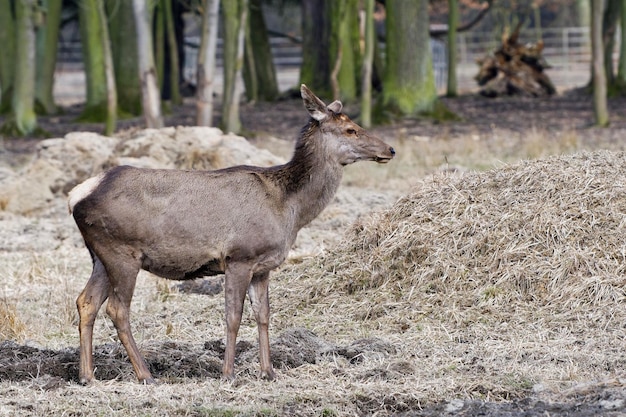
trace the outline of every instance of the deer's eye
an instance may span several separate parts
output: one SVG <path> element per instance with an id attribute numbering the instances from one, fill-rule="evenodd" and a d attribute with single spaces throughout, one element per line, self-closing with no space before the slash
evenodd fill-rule
<path id="1" fill-rule="evenodd" d="M 348 128 L 346 131 L 347 134 L 352 136 L 356 136 L 357 135 L 357 131 L 356 130 L 352 128 Z"/>

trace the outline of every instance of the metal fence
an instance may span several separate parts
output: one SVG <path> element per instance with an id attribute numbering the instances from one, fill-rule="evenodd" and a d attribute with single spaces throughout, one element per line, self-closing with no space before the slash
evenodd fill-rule
<path id="1" fill-rule="evenodd" d="M 569 27 L 554 29 L 544 29 L 540 35 L 531 29 L 522 32 L 519 39 L 523 42 L 536 42 L 539 37 L 544 41 L 544 57 L 551 66 L 546 72 L 557 88 L 562 90 L 583 85 L 589 80 L 591 51 L 589 37 L 589 29 L 585 27 Z M 491 32 L 468 32 L 458 34 L 458 60 L 457 69 L 458 84 L 460 92 L 475 90 L 477 86 L 473 78 L 478 68 L 475 60 L 483 57 L 497 48 L 501 40 Z M 297 79 L 297 72 L 301 63 L 301 45 L 285 38 L 271 38 L 271 45 L 279 77 L 284 77 L 283 85 Z M 58 71 L 82 71 L 82 65 L 78 27 L 70 30 L 66 29 L 59 43 Z M 441 92 L 445 89 L 447 78 L 446 45 L 445 41 L 432 39 L 431 46 L 436 84 Z M 184 78 L 194 83 L 197 59 L 197 46 L 200 40 L 196 37 L 187 37 L 185 43 L 185 55 Z M 221 40 L 218 44 L 218 66 L 221 66 Z M 616 37 L 618 44 L 621 37 L 617 33 Z M 221 70 L 216 74 L 221 77 Z M 613 58 L 617 62 L 617 54 Z"/>
<path id="2" fill-rule="evenodd" d="M 540 33 L 530 29 L 520 34 L 520 42 L 524 43 L 528 42 L 535 43 L 538 39 L 542 39 L 544 43 L 543 57 L 551 67 L 545 71 L 559 90 L 583 85 L 589 80 L 591 55 L 589 32 L 589 27 L 567 27 L 569 28 L 545 29 Z M 458 46 L 458 54 L 459 60 L 458 64 L 459 78 L 464 78 L 462 84 L 467 88 L 475 84 L 472 78 L 477 71 L 476 60 L 495 50 L 502 43 L 493 33 L 481 32 L 459 33 Z"/>

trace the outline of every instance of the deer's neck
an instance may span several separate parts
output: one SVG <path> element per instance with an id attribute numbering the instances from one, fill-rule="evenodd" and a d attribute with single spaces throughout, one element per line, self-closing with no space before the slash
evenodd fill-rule
<path id="1" fill-rule="evenodd" d="M 325 148 L 323 138 L 317 136 L 321 134 L 315 122 L 311 121 L 303 130 L 299 138 L 291 161 L 282 167 L 283 181 L 287 200 L 294 211 L 295 217 L 295 232 L 309 223 L 320 214 L 323 209 L 328 205 L 334 196 L 341 182 L 343 170 L 341 166 L 333 155 L 329 155 Z"/>

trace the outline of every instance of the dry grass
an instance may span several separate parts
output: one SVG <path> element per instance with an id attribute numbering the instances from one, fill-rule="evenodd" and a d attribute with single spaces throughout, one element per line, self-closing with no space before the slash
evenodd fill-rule
<path id="1" fill-rule="evenodd" d="M 277 307 L 279 326 L 297 322 L 324 336 L 351 339 L 373 335 L 393 341 L 412 365 L 409 394 L 440 401 L 454 396 L 504 399 L 521 395 L 537 383 L 557 389 L 564 384 L 622 372 L 625 362 L 619 347 L 626 336 L 626 278 L 626 155 L 603 151 L 518 164 L 487 172 L 457 175 L 443 174 L 429 178 L 389 209 L 354 224 L 343 243 L 327 251 L 324 255 L 295 266 L 276 277 L 274 298 L 286 305 Z"/>
<path id="2" fill-rule="evenodd" d="M 6 300 L 0 300 L 0 339 L 16 340 L 20 341 L 23 340 L 23 335 L 25 328 L 24 323 L 19 319 L 16 307 L 13 303 L 10 303 Z"/>
<path id="3" fill-rule="evenodd" d="M 0 381 L 0 415 L 213 416 L 248 415 L 385 415 L 418 410 L 425 405 L 457 398 L 501 401 L 528 396 L 530 392 L 550 398 L 576 398 L 569 392 L 582 383 L 611 380 L 623 389 L 623 342 L 626 338 L 625 275 L 626 156 L 619 152 L 584 153 L 506 165 L 522 157 L 569 152 L 585 147 L 576 132 L 547 136 L 533 132 L 525 138 L 497 135 L 486 141 L 471 136 L 438 140 L 412 138 L 398 139 L 399 159 L 384 167 L 371 164 L 354 165 L 346 175 L 347 185 L 369 187 L 404 196 L 390 209 L 360 217 L 338 245 L 328 245 L 322 255 L 287 265 L 273 275 L 271 339 L 276 348 L 295 326 L 315 332 L 319 346 L 314 361 L 297 367 L 279 366 L 277 380 L 271 384 L 257 379 L 256 328 L 250 312 L 246 311 L 239 338 L 255 346 L 237 359 L 238 380 L 232 384 L 209 377 L 169 377 L 158 387 L 137 385 L 126 359 L 112 380 L 84 387 L 53 377 L 35 374 L 23 382 Z M 41 253 L 0 253 L 0 266 L 4 270 L 2 302 L 23 327 L 12 341 L 59 350 L 78 347 L 73 301 L 89 276 L 90 262 L 86 250 L 71 243 L 81 239 L 75 236 L 55 250 Z M 201 363 L 205 342 L 224 339 L 223 297 L 178 294 L 164 281 L 142 273 L 134 296 L 132 323 L 135 335 L 145 355 L 167 355 Z M 121 355 L 114 329 L 103 313 L 96 323 L 94 342 L 113 357 Z M 323 227 L 335 228 L 328 218 Z M 416 185 L 407 193 L 406 183 Z M 486 172 L 467 171 L 488 168 Z"/>

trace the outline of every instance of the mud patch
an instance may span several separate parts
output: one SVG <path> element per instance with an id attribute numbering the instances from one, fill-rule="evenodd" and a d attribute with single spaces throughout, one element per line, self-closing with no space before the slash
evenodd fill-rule
<path id="1" fill-rule="evenodd" d="M 302 328 L 292 328 L 281 333 L 272 344 L 271 351 L 272 362 L 277 369 L 292 369 L 307 364 L 315 364 L 322 358 L 335 355 L 347 359 L 349 363 L 354 365 L 373 355 L 384 357 L 396 352 L 391 344 L 376 338 L 358 340 L 346 346 L 337 346 L 319 337 L 312 332 Z M 222 340 L 210 340 L 200 346 L 191 344 L 172 342 L 152 343 L 142 348 L 142 353 L 154 377 L 171 384 L 179 379 L 199 378 L 197 379 L 221 378 L 222 362 L 225 346 Z M 79 353 L 77 348 L 69 348 L 56 351 L 23 345 L 10 341 L 0 343 L 0 381 L 21 381 L 45 378 L 70 382 L 78 382 Z M 99 380 L 134 380 L 134 373 L 126 352 L 121 344 L 108 343 L 94 347 L 95 378 Z M 242 340 L 237 343 L 236 352 L 237 367 L 247 365 L 251 368 L 258 366 L 258 345 Z"/>
<path id="2" fill-rule="evenodd" d="M 78 349 L 69 349 L 58 351 L 43 349 L 21 345 L 11 341 L 0 342 L 0 380 L 19 381 L 31 380 L 45 375 L 58 378 L 67 381 L 78 381 Z"/>

